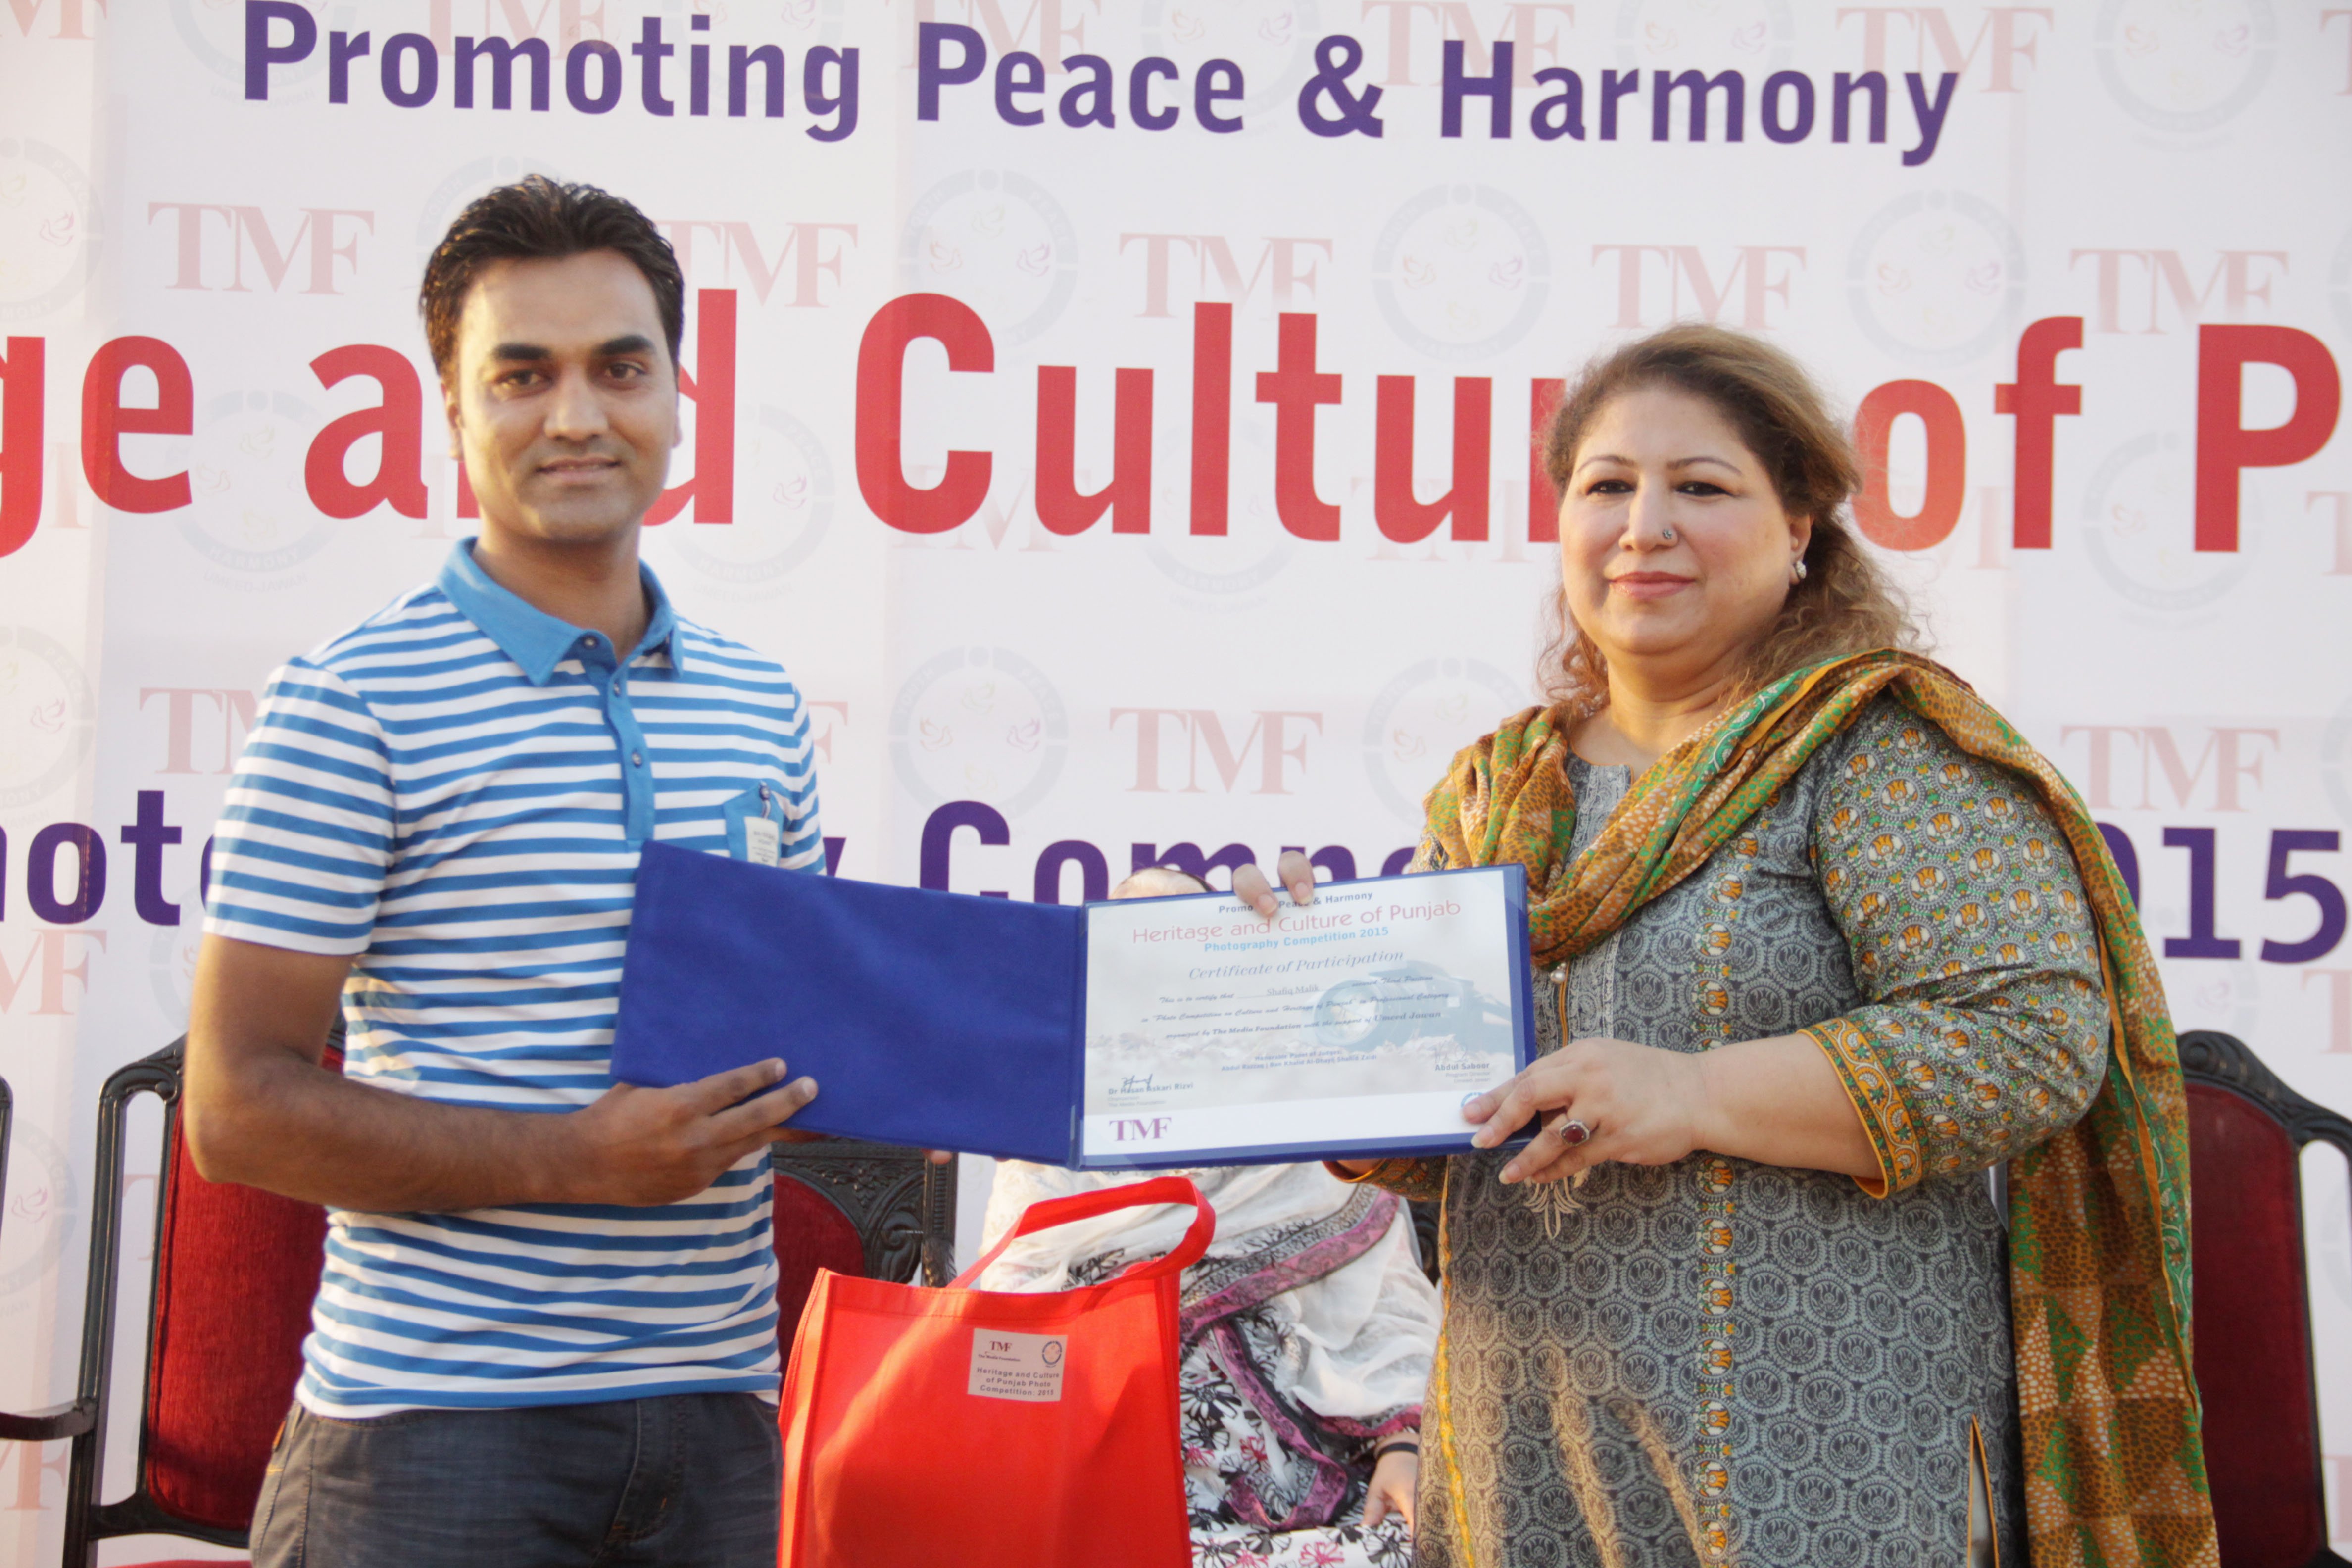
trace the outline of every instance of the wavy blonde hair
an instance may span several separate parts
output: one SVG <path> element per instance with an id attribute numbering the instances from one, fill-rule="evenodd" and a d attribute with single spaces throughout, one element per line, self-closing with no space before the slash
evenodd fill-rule
<path id="1" fill-rule="evenodd" d="M 1564 495 L 1579 446 L 1599 415 L 1615 398 L 1640 390 L 1667 386 L 1707 401 L 1728 421 L 1762 465 L 1785 511 L 1811 519 L 1804 579 L 1790 588 L 1780 616 L 1744 662 L 1735 700 L 1811 663 L 1881 647 L 1919 647 L 1922 633 L 1902 593 L 1862 546 L 1846 510 L 1864 477 L 1852 442 L 1811 376 L 1790 355 L 1747 333 L 1706 323 L 1686 322 L 1670 326 L 1587 363 L 1557 410 L 1543 438 L 1544 465 L 1556 490 Z M 1553 595 L 1549 633 L 1538 669 L 1547 697 L 1580 712 L 1597 712 L 1608 700 L 1606 661 L 1570 616 L 1564 584 Z"/>

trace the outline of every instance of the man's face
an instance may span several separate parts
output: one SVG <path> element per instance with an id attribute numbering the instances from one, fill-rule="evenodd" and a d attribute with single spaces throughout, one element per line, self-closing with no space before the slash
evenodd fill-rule
<path id="1" fill-rule="evenodd" d="M 670 451 L 679 441 L 677 387 L 653 290 L 642 273 L 617 252 L 595 251 L 559 259 L 500 260 L 483 269 L 466 298 L 459 323 L 455 368 L 444 393 L 455 454 L 462 458 L 488 528 L 502 528 L 551 544 L 605 543 L 638 523 L 662 491 Z"/>

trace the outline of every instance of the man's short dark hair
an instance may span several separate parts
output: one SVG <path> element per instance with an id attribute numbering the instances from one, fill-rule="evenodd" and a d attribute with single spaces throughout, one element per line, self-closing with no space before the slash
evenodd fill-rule
<path id="1" fill-rule="evenodd" d="M 536 174 L 484 194 L 459 214 L 427 263 L 418 301 L 436 373 L 445 383 L 455 374 L 458 327 L 467 295 L 487 264 L 505 259 L 555 259 L 599 250 L 615 251 L 636 267 L 653 289 L 673 366 L 677 364 L 682 333 L 684 280 L 670 244 L 635 205 L 598 187 L 582 183 L 564 184 Z"/>

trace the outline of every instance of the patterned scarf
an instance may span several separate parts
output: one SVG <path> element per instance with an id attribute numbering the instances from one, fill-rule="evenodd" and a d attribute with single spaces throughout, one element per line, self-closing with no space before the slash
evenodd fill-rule
<path id="1" fill-rule="evenodd" d="M 1957 676 L 1927 659 L 1886 648 L 1828 662 L 1777 680 L 1676 748 L 1642 775 L 1587 853 L 1569 865 L 1576 806 L 1567 777 L 1569 714 L 1530 708 L 1461 753 L 1425 803 L 1429 830 L 1454 866 L 1517 861 L 1528 870 L 1531 947 L 1538 964 L 1553 965 L 1587 952 L 1742 831 L 1766 803 L 1882 690 L 1940 729 L 1959 749 L 2030 780 L 2070 845 L 2097 924 L 2112 1012 L 2113 1043 L 2102 1089 L 2080 1122 L 2011 1163 L 2009 1195 L 2011 1295 L 2032 1559 L 2035 1564 L 2176 1564 L 2219 1568 L 2189 1342 L 2189 1156 L 2184 1085 L 2160 981 L 2120 875 L 2089 812 L 2060 774 Z"/>

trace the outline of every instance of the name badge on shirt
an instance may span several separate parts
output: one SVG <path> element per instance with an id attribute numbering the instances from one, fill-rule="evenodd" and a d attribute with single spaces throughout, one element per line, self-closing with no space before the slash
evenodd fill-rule
<path id="1" fill-rule="evenodd" d="M 760 816 L 746 819 L 744 823 L 746 858 L 751 863 L 775 868 L 780 862 L 782 826 L 771 817 Z"/>

